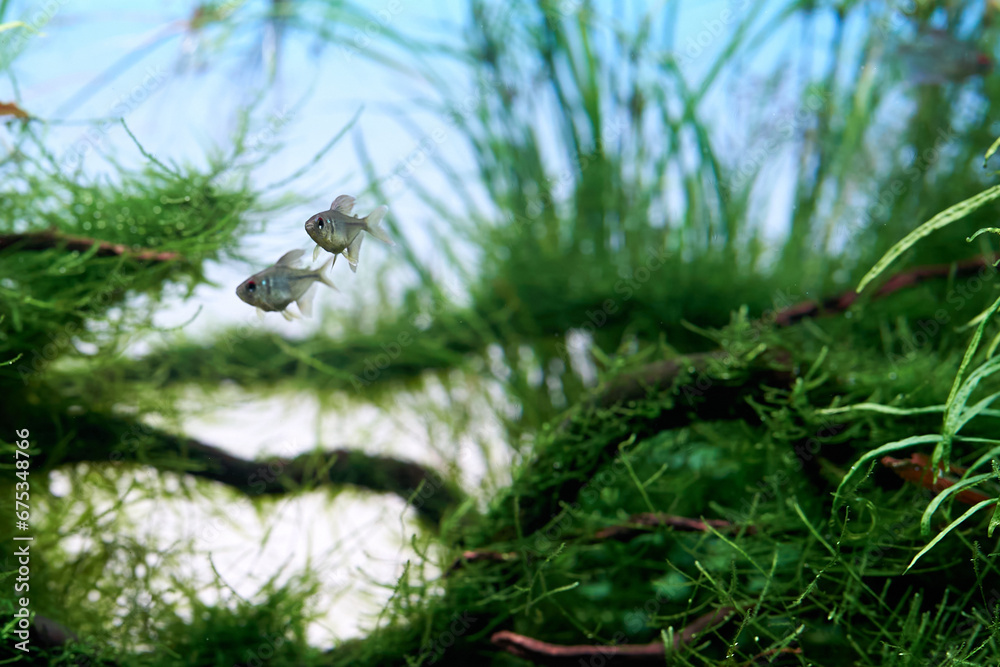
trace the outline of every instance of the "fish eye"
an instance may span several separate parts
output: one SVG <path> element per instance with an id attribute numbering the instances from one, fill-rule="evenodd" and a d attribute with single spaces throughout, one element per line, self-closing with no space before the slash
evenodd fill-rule
<path id="1" fill-rule="evenodd" d="M 317 228 L 322 230 L 324 227 L 324 221 L 322 218 L 318 218 L 317 221 Z"/>
<path id="2" fill-rule="evenodd" d="M 247 290 L 252 293 L 256 290 L 256 283 L 253 281 L 251 281 L 247 283 Z"/>

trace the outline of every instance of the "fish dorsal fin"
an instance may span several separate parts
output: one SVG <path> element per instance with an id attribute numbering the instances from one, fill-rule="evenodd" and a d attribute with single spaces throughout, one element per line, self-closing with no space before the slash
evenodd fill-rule
<path id="1" fill-rule="evenodd" d="M 276 262 L 276 266 L 283 266 L 294 267 L 305 251 L 300 249 L 292 250 L 286 253 Z"/>
<path id="2" fill-rule="evenodd" d="M 353 209 L 355 198 L 349 195 L 340 195 L 331 203 L 331 210 L 339 211 L 345 214 L 350 214 Z"/>

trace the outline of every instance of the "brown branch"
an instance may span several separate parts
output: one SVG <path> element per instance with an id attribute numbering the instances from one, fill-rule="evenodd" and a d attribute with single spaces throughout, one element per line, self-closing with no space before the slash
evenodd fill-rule
<path id="1" fill-rule="evenodd" d="M 63 416 L 54 424 L 52 417 L 3 414 L 8 406 L 0 406 L 0 422 L 39 424 L 31 429 L 31 442 L 45 444 L 32 454 L 33 465 L 51 467 L 82 462 L 102 464 L 125 462 L 149 465 L 163 471 L 194 476 L 224 484 L 249 496 L 287 494 L 326 486 L 349 485 L 380 493 L 392 493 L 408 501 L 424 519 L 437 523 L 445 511 L 461 501 L 462 493 L 433 470 L 413 462 L 346 449 L 308 452 L 291 458 L 280 457 L 262 460 L 240 458 L 214 446 L 110 415 L 88 413 L 77 416 Z M 69 447 L 54 447 L 57 442 L 73 442 Z"/>
<path id="2" fill-rule="evenodd" d="M 182 451 L 189 461 L 201 463 L 204 467 L 187 470 L 189 474 L 221 483 L 249 495 L 278 495 L 322 486 L 351 485 L 371 491 L 393 493 L 408 501 L 416 510 L 432 521 L 439 520 L 444 509 L 457 503 L 457 491 L 446 484 L 441 476 L 416 463 L 347 449 L 306 453 L 292 458 L 278 457 L 259 461 L 236 457 L 218 448 L 188 438 L 181 443 Z"/>
<path id="3" fill-rule="evenodd" d="M 669 526 L 681 531 L 709 532 L 709 526 L 718 530 L 739 531 L 741 527 L 725 520 L 709 519 L 705 521 L 661 513 L 640 513 L 629 517 L 626 524 L 611 526 L 595 533 L 593 539 L 599 541 L 611 539 L 625 541 L 642 534 L 649 533 L 644 528 L 660 526 Z M 454 560 L 442 575 L 446 578 L 469 563 L 482 562 L 509 562 L 517 560 L 520 555 L 516 552 L 502 552 L 490 550 L 467 550 Z M 757 530 L 752 525 L 744 528 L 746 534 L 754 534 Z"/>
<path id="4" fill-rule="evenodd" d="M 127 256 L 142 261 L 161 262 L 179 259 L 182 256 L 177 253 L 140 248 L 131 248 L 123 244 L 117 244 L 90 238 L 70 235 L 51 229 L 43 231 L 0 235 L 0 250 L 15 246 L 21 250 L 45 250 L 55 248 L 64 248 L 81 252 L 87 252 L 97 245 L 96 256 L 103 257 Z"/>
<path id="5" fill-rule="evenodd" d="M 464 567 L 467 563 L 482 562 L 510 562 L 518 559 L 519 555 L 515 552 L 501 552 L 489 550 L 467 550 L 454 560 L 441 577 L 448 577 L 455 571 Z"/>
<path id="6" fill-rule="evenodd" d="M 509 631 L 500 631 L 491 636 L 491 642 L 502 650 L 540 665 L 555 667 L 576 666 L 582 660 L 599 657 L 606 665 L 654 665 L 661 666 L 666 664 L 664 644 L 659 642 L 641 645 L 561 645 L 548 643 Z M 732 607 L 724 607 L 703 615 L 674 635 L 673 644 L 674 650 L 691 643 L 697 636 L 724 623 L 736 610 Z"/>
<path id="7" fill-rule="evenodd" d="M 709 526 L 719 530 L 739 531 L 740 527 L 726 520 L 710 519 L 704 521 L 668 514 L 647 512 L 630 516 L 625 524 L 608 527 L 596 533 L 594 537 L 599 540 L 612 539 L 625 541 L 640 534 L 649 533 L 644 528 L 663 526 L 669 526 L 679 530 L 701 532 L 709 532 Z M 754 534 L 757 530 L 752 526 L 747 526 L 744 531 L 748 534 Z"/>
<path id="8" fill-rule="evenodd" d="M 947 472 L 940 466 L 937 477 L 934 476 L 930 457 L 922 453 L 913 453 L 910 459 L 903 460 L 884 455 L 880 460 L 881 464 L 889 468 L 902 478 L 937 493 L 941 492 L 957 483 L 961 476 L 965 474 L 966 468 L 952 464 Z M 994 497 L 973 489 L 966 489 L 956 493 L 956 500 L 969 505 L 974 505 Z"/>
<path id="9" fill-rule="evenodd" d="M 979 256 L 960 262 L 917 267 L 894 274 L 874 292 L 872 298 L 881 298 L 903 289 L 913 286 L 930 279 L 950 276 L 954 270 L 954 276 L 966 277 L 974 275 L 984 268 L 996 273 L 993 263 L 997 257 Z M 860 296 L 853 288 L 837 296 L 829 297 L 819 302 L 814 300 L 807 301 L 797 304 L 778 312 L 775 319 L 777 326 L 788 326 L 808 317 L 836 314 L 847 310 Z"/>

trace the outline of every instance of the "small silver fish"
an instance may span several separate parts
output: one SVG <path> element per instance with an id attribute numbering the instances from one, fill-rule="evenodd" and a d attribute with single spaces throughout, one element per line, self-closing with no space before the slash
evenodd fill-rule
<path id="1" fill-rule="evenodd" d="M 324 272 L 334 263 L 332 258 L 316 270 L 296 268 L 298 261 L 306 251 L 298 249 L 290 251 L 284 255 L 272 266 L 253 275 L 237 287 L 236 292 L 240 299 L 249 304 L 257 307 L 258 316 L 263 317 L 263 312 L 281 312 L 285 319 L 290 321 L 295 317 L 286 308 L 294 301 L 303 315 L 307 316 L 311 314 L 312 295 L 310 289 L 315 282 L 319 281 L 336 290 L 337 289 Z"/>
<path id="2" fill-rule="evenodd" d="M 364 218 L 360 218 L 350 215 L 355 199 L 348 195 L 340 195 L 333 202 L 330 209 L 310 217 L 305 224 L 305 230 L 317 244 L 313 254 L 314 261 L 322 248 L 334 254 L 334 260 L 339 253 L 345 255 L 353 272 L 357 270 L 360 249 L 364 236 L 361 232 L 366 231 L 381 241 L 391 246 L 395 244 L 379 225 L 388 209 L 385 205 L 377 208 Z"/>
<path id="3" fill-rule="evenodd" d="M 890 54 L 898 60 L 904 75 L 912 84 L 937 86 L 953 82 L 960 82 L 971 77 L 988 73 L 993 67 L 993 60 L 973 44 L 958 38 L 943 30 L 937 29 L 920 30 L 910 41 L 896 44 Z"/>

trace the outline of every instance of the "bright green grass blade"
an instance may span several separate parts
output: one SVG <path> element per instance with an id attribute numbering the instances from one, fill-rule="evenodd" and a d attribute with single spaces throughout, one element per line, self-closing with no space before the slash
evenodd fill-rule
<path id="1" fill-rule="evenodd" d="M 928 505 L 922 515 L 920 525 L 922 535 L 929 535 L 930 531 L 930 522 L 933 515 L 943 502 L 952 496 L 964 489 L 993 478 L 994 474 L 992 472 L 977 475 L 960 481 L 935 496 Z"/>
<path id="2" fill-rule="evenodd" d="M 909 415 L 944 412 L 946 405 L 940 405 L 930 406 L 915 408 L 901 408 L 874 403 L 866 403 L 868 402 L 834 408 L 819 409 L 815 412 L 818 414 L 834 414 L 851 412 L 856 411 L 868 411 L 894 415 Z"/>
<path id="3" fill-rule="evenodd" d="M 903 574 L 913 567 L 922 556 L 928 552 L 950 532 L 963 522 L 981 509 L 996 503 L 995 499 L 991 499 L 979 502 L 950 524 L 915 555 L 913 559 L 904 571 Z"/>
<path id="4" fill-rule="evenodd" d="M 958 433 L 966 424 L 974 418 L 985 413 L 990 405 L 1000 396 L 1000 392 L 996 392 L 979 401 L 974 405 L 962 411 L 957 417 L 953 435 Z"/>
<path id="5" fill-rule="evenodd" d="M 967 470 L 965 474 L 967 475 L 974 470 L 992 459 L 998 454 L 1000 454 L 1000 447 L 994 447 L 978 458 Z M 1000 443 L 1000 441 L 993 441 L 996 443 Z"/>
<path id="6" fill-rule="evenodd" d="M 16 28 L 25 28 L 34 31 L 30 26 L 20 21 L 13 21 L 0 24 L 0 32 L 2 32 Z"/>
<path id="7" fill-rule="evenodd" d="M 932 457 L 932 469 L 937 470 L 941 461 L 945 461 L 946 465 L 950 458 L 951 443 L 955 432 L 951 430 L 958 422 L 958 415 L 964 408 L 968 397 L 982 378 L 995 372 L 995 360 L 988 361 L 977 369 L 965 383 L 962 379 L 965 371 L 977 351 L 986 324 L 1000 307 L 1000 299 L 997 299 L 984 313 L 967 348 L 947 399 L 944 420 L 943 438 L 936 448 Z"/>
<path id="8" fill-rule="evenodd" d="M 907 250 L 925 237 L 955 221 L 963 218 L 976 210 L 1000 197 L 1000 185 L 996 185 L 948 208 L 918 227 L 891 248 L 869 271 L 862 279 L 855 290 L 860 293 L 867 285 L 887 269 L 889 265 Z"/>
<path id="9" fill-rule="evenodd" d="M 985 154 L 984 159 L 984 169 L 989 159 L 1000 147 L 1000 137 L 998 137 L 988 149 Z"/>
<path id="10" fill-rule="evenodd" d="M 851 468 L 842 480 L 835 493 L 834 502 L 834 507 L 840 507 L 843 503 L 841 497 L 845 488 L 857 475 L 861 468 L 874 459 L 884 454 L 917 445 L 935 443 L 939 443 L 943 438 L 940 434 L 915 436 L 892 442 L 865 453 Z"/>
<path id="11" fill-rule="evenodd" d="M 969 237 L 965 241 L 970 242 L 982 234 L 987 233 L 995 233 L 1000 234 L 1000 228 L 996 227 L 989 227 L 985 228 L 982 228 L 978 230 Z"/>
<path id="12" fill-rule="evenodd" d="M 992 537 L 993 532 L 997 525 L 1000 525 L 1000 503 L 998 503 L 995 508 L 988 527 L 988 537 Z M 1000 479 L 1000 464 L 994 459 L 992 461 L 993 477 Z"/>

